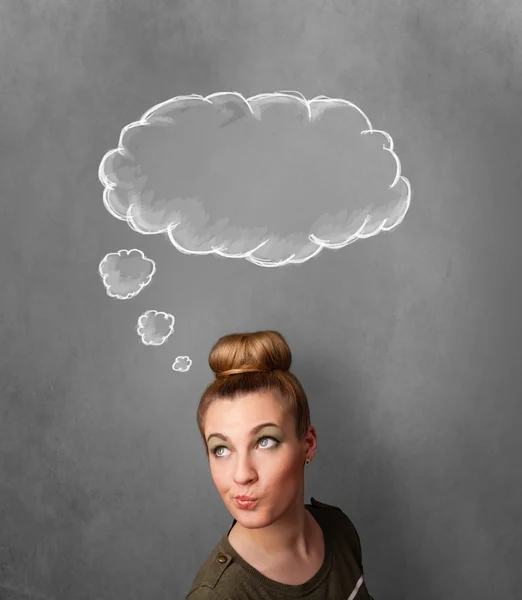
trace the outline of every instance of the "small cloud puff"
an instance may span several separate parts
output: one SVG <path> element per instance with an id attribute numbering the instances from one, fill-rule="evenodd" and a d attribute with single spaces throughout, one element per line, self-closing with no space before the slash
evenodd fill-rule
<path id="1" fill-rule="evenodd" d="M 115 253 L 109 253 L 103 258 L 99 265 L 99 272 L 108 295 L 111 297 L 121 299 L 129 299 L 139 294 L 141 290 L 149 284 L 156 270 L 154 261 L 146 257 L 142 251 L 138 249 L 132 249 L 130 250 L 122 249 Z"/>
<path id="2" fill-rule="evenodd" d="M 137 324 L 137 332 L 142 339 L 143 344 L 158 346 L 166 342 L 166 341 L 174 331 L 175 317 L 171 314 L 154 310 L 148 310 L 139 317 Z"/>
<path id="3" fill-rule="evenodd" d="M 172 370 L 179 372 L 187 372 L 190 368 L 192 361 L 188 356 L 177 356 L 172 366 Z"/>

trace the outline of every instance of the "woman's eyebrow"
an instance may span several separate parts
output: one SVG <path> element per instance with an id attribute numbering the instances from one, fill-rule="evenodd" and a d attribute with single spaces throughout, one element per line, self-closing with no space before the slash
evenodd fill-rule
<path id="1" fill-rule="evenodd" d="M 253 435 L 258 432 L 262 429 L 269 426 L 272 426 L 280 428 L 280 426 L 274 423 L 270 422 L 266 422 L 258 425 L 253 428 L 249 433 L 249 435 Z M 211 433 L 207 438 L 207 442 L 212 437 L 217 437 L 225 441 L 230 441 L 230 439 L 225 435 L 221 433 Z"/>

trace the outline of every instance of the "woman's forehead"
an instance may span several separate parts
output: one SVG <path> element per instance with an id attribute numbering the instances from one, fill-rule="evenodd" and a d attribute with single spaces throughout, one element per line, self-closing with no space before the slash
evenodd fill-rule
<path id="1" fill-rule="evenodd" d="M 220 425 L 224 426 L 228 424 L 232 427 L 243 424 L 247 425 L 259 421 L 271 421 L 277 423 L 284 429 L 288 417 L 287 412 L 284 408 L 280 399 L 275 394 L 269 393 L 254 393 L 231 399 L 220 399 L 213 402 L 208 409 L 205 421 L 206 428 Z"/>

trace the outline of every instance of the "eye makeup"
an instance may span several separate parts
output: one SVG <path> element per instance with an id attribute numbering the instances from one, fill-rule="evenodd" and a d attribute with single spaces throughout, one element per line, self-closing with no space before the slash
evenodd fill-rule
<path id="1" fill-rule="evenodd" d="M 282 437 L 278 435 L 280 429 L 273 428 L 269 428 L 273 431 L 275 429 L 274 434 L 276 435 L 269 435 L 268 427 L 264 434 L 260 435 L 256 438 L 255 444 L 257 444 L 264 439 L 269 439 L 275 442 L 274 445 L 265 448 L 263 447 L 260 449 L 272 450 L 278 447 L 281 442 L 278 438 Z M 223 458 L 223 455 L 218 455 L 217 452 L 220 448 L 227 448 L 227 446 L 222 444 L 216 445 L 209 443 L 209 452 L 217 458 Z"/>
<path id="2" fill-rule="evenodd" d="M 276 438 L 266 435 L 268 436 L 261 436 L 256 442 L 257 445 L 261 440 L 265 439 L 269 439 L 274 441 L 276 443 L 272 446 L 261 449 L 266 450 L 272 450 L 278 447 L 280 443 Z M 220 448 L 226 448 L 226 446 L 220 445 L 213 447 L 210 452 L 216 457 L 214 458 L 224 458 L 224 456 L 222 455 L 218 455 L 217 452 Z"/>

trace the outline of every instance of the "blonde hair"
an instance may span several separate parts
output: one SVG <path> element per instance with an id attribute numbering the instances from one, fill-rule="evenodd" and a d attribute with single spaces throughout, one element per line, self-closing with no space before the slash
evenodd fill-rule
<path id="1" fill-rule="evenodd" d="M 310 413 L 306 394 L 297 377 L 289 371 L 292 360 L 291 351 L 284 337 L 278 331 L 257 331 L 259 332 L 230 334 L 220 338 L 213 347 L 209 356 L 209 366 L 217 377 L 206 389 L 201 398 L 197 413 L 197 423 L 208 455 L 208 449 L 204 435 L 205 416 L 208 409 L 214 401 L 223 399 L 234 400 L 244 395 L 252 393 L 272 392 L 278 395 L 285 410 L 294 417 L 297 439 L 302 440 L 307 433 L 310 422 Z"/>

